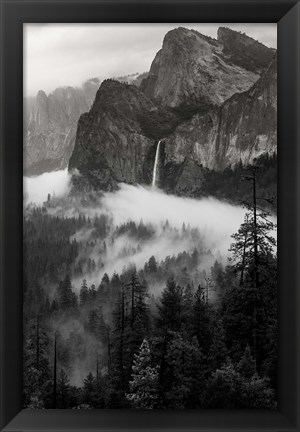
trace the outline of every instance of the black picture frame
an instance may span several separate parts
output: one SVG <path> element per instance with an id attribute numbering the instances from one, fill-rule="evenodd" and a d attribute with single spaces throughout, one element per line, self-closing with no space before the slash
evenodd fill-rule
<path id="1" fill-rule="evenodd" d="M 1 330 L 0 353 L 1 357 L 0 382 L 1 401 L 0 410 L 0 429 L 5 432 L 12 431 L 136 431 L 277 431 L 292 432 L 300 430 L 299 366 L 300 362 L 299 350 L 300 340 L 299 252 L 300 188 L 299 102 L 300 4 L 295 0 L 206 0 L 186 1 L 180 0 L 148 1 L 46 0 L 1 0 L 1 152 L 0 156 L 1 200 L 0 241 L 1 273 Z M 23 23 L 62 22 L 140 22 L 278 22 L 278 250 L 279 286 L 279 394 L 278 411 L 258 410 L 141 411 L 137 410 L 22 410 L 22 218 L 23 202 L 22 198 L 23 114 L 23 70 L 22 66 L 23 38 Z"/>

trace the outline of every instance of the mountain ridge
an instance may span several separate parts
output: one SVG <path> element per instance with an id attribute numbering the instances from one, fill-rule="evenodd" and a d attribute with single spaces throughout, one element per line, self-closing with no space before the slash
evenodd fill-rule
<path id="1" fill-rule="evenodd" d="M 158 140 L 163 139 L 159 157 L 160 176 L 159 187 L 171 192 L 188 194 L 201 187 L 203 167 L 219 171 L 238 162 L 250 163 L 262 153 L 276 151 L 276 57 L 270 67 L 264 67 L 261 75 L 251 74 L 246 76 L 256 76 L 252 85 L 247 81 L 244 91 L 236 92 L 235 76 L 231 77 L 232 65 L 227 66 L 226 74 L 232 79 L 225 82 L 224 94 L 231 95 L 220 104 L 212 100 L 196 104 L 194 99 L 189 99 L 183 109 L 182 98 L 175 105 L 155 97 L 155 75 L 166 61 L 162 59 L 164 52 L 163 47 L 156 55 L 152 63 L 149 75 L 143 80 L 139 88 L 111 80 L 102 83 L 96 95 L 92 110 L 79 121 L 77 137 L 73 153 L 69 165 L 69 170 L 78 169 L 87 183 L 91 183 L 96 188 L 114 190 L 118 182 L 151 184 L 153 167 Z M 191 54 L 193 61 L 193 50 L 190 46 L 198 48 L 198 40 L 194 41 L 194 36 L 200 38 L 198 32 L 181 28 L 170 31 L 165 37 L 163 44 L 174 43 L 177 48 L 184 44 L 185 50 L 184 56 Z M 220 41 L 201 35 L 204 45 L 201 40 L 201 52 L 208 52 L 208 57 L 214 69 L 212 75 L 219 79 L 218 72 L 219 64 L 212 55 L 212 50 L 220 48 Z M 252 39 L 239 34 L 237 38 L 252 44 L 254 49 L 258 48 L 260 59 L 263 46 Z M 274 58 L 274 52 L 265 47 L 269 54 Z M 202 57 L 201 61 L 207 66 L 208 62 Z M 269 121 L 261 121 L 265 115 Z M 178 78 L 181 83 L 181 70 Z M 206 89 L 203 98 L 207 96 Z"/>
<path id="2" fill-rule="evenodd" d="M 274 54 L 273 50 L 268 48 L 251 38 L 228 29 L 229 33 L 223 29 L 218 31 L 219 40 L 204 35 L 194 30 L 179 27 L 170 31 L 165 35 L 162 46 L 156 55 L 150 68 L 149 75 L 141 82 L 141 89 L 148 97 L 170 107 L 191 106 L 203 106 L 204 110 L 212 106 L 219 106 L 226 100 L 234 94 L 248 90 L 257 80 L 262 72 L 269 64 Z M 245 40 L 252 47 L 250 59 L 260 65 L 255 69 L 242 48 L 246 45 Z M 232 34 L 236 35 L 234 43 Z"/>
<path id="3" fill-rule="evenodd" d="M 203 178 L 202 169 L 221 171 L 225 168 L 240 163 L 248 164 L 264 153 L 273 154 L 276 150 L 277 81 L 276 66 L 276 51 L 243 34 L 224 27 L 219 27 L 217 40 L 196 31 L 178 27 L 165 35 L 161 49 L 155 55 L 149 73 L 127 75 L 101 81 L 97 78 L 89 79 L 79 91 L 71 87 L 59 88 L 47 96 L 43 91 L 39 92 L 30 115 L 24 118 L 28 123 L 27 149 L 34 153 L 36 173 L 68 167 L 69 171 L 77 173 L 73 177 L 77 188 L 84 186 L 105 190 L 115 190 L 119 182 L 151 184 L 158 140 L 163 140 L 158 158 L 160 173 L 158 185 L 167 191 L 189 195 L 200 189 Z"/>
<path id="4" fill-rule="evenodd" d="M 96 93 L 102 81 L 100 78 L 95 77 L 87 80 L 79 87 L 65 86 L 59 87 L 48 93 L 42 90 L 38 91 L 36 97 L 32 97 L 24 98 L 24 171 L 25 175 L 37 175 L 47 172 L 67 168 L 74 147 L 77 127 L 77 123 L 81 114 L 89 111 L 94 101 Z M 128 81 L 138 86 L 146 73 L 141 74 L 133 74 L 115 78 L 117 80 Z"/>

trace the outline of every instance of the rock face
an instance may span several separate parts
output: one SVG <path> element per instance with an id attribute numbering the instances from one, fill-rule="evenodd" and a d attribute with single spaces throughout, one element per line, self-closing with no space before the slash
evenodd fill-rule
<path id="1" fill-rule="evenodd" d="M 270 62 L 274 52 L 268 48 L 248 37 L 224 28 L 219 29 L 217 40 L 204 36 L 196 31 L 183 28 L 178 28 L 167 33 L 164 39 L 162 48 L 157 54 L 152 64 L 148 77 L 142 81 L 141 88 L 147 96 L 154 99 L 164 105 L 184 110 L 191 108 L 206 110 L 212 106 L 219 106 L 234 94 L 248 90 L 257 80 L 261 72 Z M 243 54 L 249 49 L 249 54 Z"/>
<path id="2" fill-rule="evenodd" d="M 88 185 L 96 189 L 111 190 L 117 187 L 118 182 L 151 184 L 155 157 L 158 140 L 162 140 L 158 157 L 159 187 L 178 194 L 191 195 L 200 188 L 203 177 L 203 167 L 220 170 L 240 162 L 251 163 L 259 154 L 276 152 L 277 82 L 276 59 L 274 50 L 265 47 L 247 36 L 220 28 L 217 41 L 193 31 L 179 28 L 168 33 L 160 50 L 153 61 L 149 75 L 144 79 L 139 87 L 112 80 L 106 80 L 101 85 L 90 112 L 80 116 L 75 145 L 69 164 L 69 171 L 78 170 L 82 176 L 73 178 L 77 186 Z M 249 53 L 245 52 L 249 46 Z"/>
<path id="3" fill-rule="evenodd" d="M 37 175 L 42 173 L 65 168 L 67 167 L 74 147 L 77 125 L 80 115 L 89 111 L 95 98 L 96 93 L 101 83 L 100 78 L 92 78 L 87 81 L 79 88 L 70 87 L 58 88 L 48 96 L 43 91 L 39 91 L 36 98 L 30 97 L 24 99 L 24 171 L 26 175 Z M 115 78 L 118 81 L 139 86 L 148 73 L 138 73 Z"/>
<path id="4" fill-rule="evenodd" d="M 92 186 L 98 189 L 114 189 L 118 182 L 135 183 L 150 183 L 152 179 L 152 172 L 157 140 L 171 133 L 179 123 L 180 120 L 176 114 L 165 108 L 158 106 L 134 85 L 130 85 L 114 80 L 105 80 L 101 85 L 90 112 L 83 115 L 79 118 L 75 147 L 69 162 L 69 170 L 77 169 L 88 181 Z"/>
<path id="5" fill-rule="evenodd" d="M 204 114 L 196 114 L 191 119 L 179 125 L 171 136 L 167 137 L 164 143 L 164 165 L 166 171 L 172 169 L 178 172 L 175 183 L 171 186 L 168 181 L 165 186 L 176 190 L 178 184 L 184 183 L 181 172 L 181 168 L 192 162 L 200 168 L 204 167 L 220 171 L 226 167 L 235 165 L 241 161 L 244 164 L 252 163 L 254 159 L 264 153 L 273 153 L 277 151 L 277 62 L 275 57 L 269 67 L 261 78 L 246 92 L 234 95 L 219 108 L 211 110 Z M 201 182 L 200 172 L 195 178 Z"/>
<path id="6" fill-rule="evenodd" d="M 135 86 L 139 87 L 144 79 L 148 76 L 149 73 L 147 72 L 143 72 L 145 73 L 139 73 L 131 74 L 114 78 L 116 80 L 124 83 L 131 84 L 135 85 Z"/>
<path id="7" fill-rule="evenodd" d="M 265 69 L 267 68 L 275 54 L 276 50 L 267 47 L 255 40 L 240 32 L 237 32 L 225 27 L 220 27 L 217 34 L 218 40 L 222 46 L 222 50 L 226 60 L 255 73 L 262 74 Z"/>
<path id="8" fill-rule="evenodd" d="M 94 99 L 97 90 L 100 84 L 99 80 L 96 78 L 85 82 L 81 88 L 65 87 L 67 88 L 58 88 L 52 93 L 47 96 L 44 91 L 39 91 L 35 99 L 31 99 L 25 100 L 24 115 L 24 171 L 26 175 L 37 175 L 49 171 L 66 168 L 73 150 L 74 146 L 77 127 L 77 122 L 81 114 L 89 110 Z"/>

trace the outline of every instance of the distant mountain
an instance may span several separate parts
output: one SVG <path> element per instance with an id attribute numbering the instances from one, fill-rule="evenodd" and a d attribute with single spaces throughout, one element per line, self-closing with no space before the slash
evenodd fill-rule
<path id="1" fill-rule="evenodd" d="M 45 92 L 39 91 L 36 97 L 24 98 L 24 173 L 27 175 L 37 175 L 42 173 L 65 168 L 67 167 L 74 147 L 77 124 L 80 115 L 90 110 L 97 91 L 101 83 L 100 77 L 87 80 L 80 88 L 68 87 L 57 88 L 47 96 Z M 115 78 L 117 80 L 121 82 L 133 84 L 138 87 L 147 74 L 146 72 L 142 74 L 137 73 Z"/>
<path id="2" fill-rule="evenodd" d="M 99 78 L 94 78 L 85 82 L 81 88 L 68 87 L 58 88 L 48 95 L 42 90 L 38 92 L 36 98 L 26 98 L 24 101 L 24 173 L 27 175 L 37 175 L 49 171 L 66 168 L 74 147 L 78 119 L 82 113 L 89 111 L 100 84 Z"/>
<path id="3" fill-rule="evenodd" d="M 276 55 L 274 50 L 266 47 L 245 35 L 223 28 L 219 29 L 217 41 L 194 31 L 180 28 L 170 32 L 165 36 L 162 48 L 153 61 L 149 75 L 144 79 L 139 87 L 114 80 L 106 80 L 101 85 L 90 112 L 80 116 L 75 145 L 69 164 L 69 171 L 76 169 L 82 177 L 74 176 L 74 182 L 77 188 L 88 186 L 98 189 L 111 190 L 117 187 L 118 182 L 151 184 L 158 140 L 162 140 L 158 157 L 159 186 L 169 191 L 189 195 L 202 184 L 202 171 L 205 167 L 219 171 L 240 162 L 248 163 L 261 154 L 276 152 L 277 84 Z"/>

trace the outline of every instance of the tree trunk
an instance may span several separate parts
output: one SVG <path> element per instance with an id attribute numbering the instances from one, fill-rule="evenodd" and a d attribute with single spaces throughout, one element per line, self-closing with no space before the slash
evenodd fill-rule
<path id="1" fill-rule="evenodd" d="M 56 407 L 56 403 L 57 383 L 57 333 L 55 333 L 54 350 L 54 364 L 53 383 L 53 409 L 57 408 Z"/>

